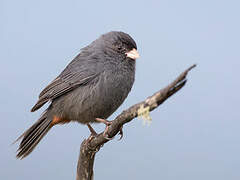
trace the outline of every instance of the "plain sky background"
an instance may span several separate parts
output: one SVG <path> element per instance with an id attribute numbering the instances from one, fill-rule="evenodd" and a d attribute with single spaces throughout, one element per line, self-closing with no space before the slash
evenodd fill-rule
<path id="1" fill-rule="evenodd" d="M 140 101 L 165 86 L 192 64 L 197 63 L 197 67 L 189 73 L 187 85 L 178 93 L 172 97 L 157 109 L 151 113 L 152 121 L 151 126 L 142 126 L 142 119 L 135 119 L 130 123 L 124 126 L 124 138 L 120 142 L 115 139 L 104 146 L 96 155 L 95 168 L 95 179 L 112 179 L 119 180 L 126 179 L 203 180 L 210 180 L 214 179 L 223 180 L 240 180 L 240 121 L 239 108 L 240 98 L 239 94 L 240 88 L 239 80 L 240 74 L 240 5 L 239 1 L 205 0 L 198 1 L 182 0 L 149 1 L 125 0 L 117 1 L 43 0 L 39 1 L 25 0 L 18 1 L 8 0 L 0 0 L 0 93 L 0 113 L 1 117 L 0 136 L 0 179 L 9 180 L 30 180 L 75 179 L 76 169 L 80 145 L 83 139 L 88 137 L 89 133 L 86 126 L 75 123 L 53 128 L 41 142 L 32 154 L 23 160 L 17 160 L 14 155 L 18 144 L 10 145 L 19 135 L 36 121 L 45 107 L 35 113 L 30 113 L 30 109 L 34 105 L 41 90 L 62 71 L 81 49 L 102 34 L 112 30 L 120 30 L 128 33 L 136 40 L 141 58 L 137 60 L 137 68 L 136 79 L 133 89 L 124 103 L 109 119 L 112 119 L 124 109 Z M 104 130 L 104 125 L 98 124 L 94 126 L 98 132 Z"/>

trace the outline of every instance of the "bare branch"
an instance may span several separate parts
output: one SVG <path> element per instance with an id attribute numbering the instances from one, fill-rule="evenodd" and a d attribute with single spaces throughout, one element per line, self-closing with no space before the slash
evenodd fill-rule
<path id="1" fill-rule="evenodd" d="M 133 119 L 138 116 L 138 111 L 140 107 L 144 107 L 144 108 L 148 107 L 150 112 L 156 108 L 171 96 L 177 92 L 185 85 L 187 81 L 186 77 L 189 71 L 195 67 L 197 66 L 194 64 L 177 77 L 174 81 L 164 88 L 154 94 L 143 101 L 132 106 L 126 110 L 124 111 L 113 120 L 111 125 L 109 128 L 108 133 L 109 137 L 114 137 L 118 133 L 120 129 L 124 124 L 129 122 Z M 95 155 L 96 153 L 104 144 L 105 143 L 109 141 L 103 137 L 103 131 L 102 133 L 97 136 L 97 137 L 92 139 L 87 145 L 85 140 L 82 142 L 80 152 L 77 169 L 77 180 L 92 180 L 93 178 L 93 168 Z"/>

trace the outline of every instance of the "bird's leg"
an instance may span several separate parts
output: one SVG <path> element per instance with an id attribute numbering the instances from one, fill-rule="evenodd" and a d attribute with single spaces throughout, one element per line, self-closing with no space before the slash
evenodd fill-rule
<path id="1" fill-rule="evenodd" d="M 102 123 L 103 123 L 107 126 L 106 127 L 104 131 L 103 135 L 105 139 L 110 140 L 114 138 L 109 138 L 107 134 L 107 132 L 109 128 L 109 127 L 112 123 L 113 122 L 100 118 L 95 118 L 96 121 Z"/>
<path id="2" fill-rule="evenodd" d="M 96 132 L 91 126 L 88 122 L 87 125 L 91 133 L 87 140 L 86 139 L 86 144 L 88 144 L 93 138 L 97 137 L 98 134 Z"/>
<path id="3" fill-rule="evenodd" d="M 92 136 L 96 137 L 98 135 L 94 129 L 93 129 L 89 123 L 87 123 L 87 125 L 90 131 Z"/>
<path id="4" fill-rule="evenodd" d="M 93 152 L 95 152 L 91 155 L 93 155 L 97 152 L 98 152 L 101 147 L 103 147 L 103 145 L 98 146 L 98 147 L 95 148 L 97 149 L 94 149 L 89 146 L 89 142 L 94 138 L 96 138 L 99 134 L 98 135 L 94 129 L 93 129 L 89 123 L 87 123 L 87 125 L 91 133 L 89 137 L 88 138 L 85 143 L 89 149 Z"/>

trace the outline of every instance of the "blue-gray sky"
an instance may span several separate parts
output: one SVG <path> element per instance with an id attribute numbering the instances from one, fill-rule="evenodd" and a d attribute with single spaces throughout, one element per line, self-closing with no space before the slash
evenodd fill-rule
<path id="1" fill-rule="evenodd" d="M 102 34 L 112 30 L 120 30 L 128 33 L 136 40 L 141 58 L 137 60 L 137 68 L 136 79 L 133 89 L 124 103 L 109 119 L 113 119 L 116 115 L 129 106 L 140 101 L 166 85 L 185 69 L 194 63 L 199 65 L 188 76 L 188 83 L 181 91 L 172 97 L 160 107 L 151 113 L 152 121 L 151 126 L 142 126 L 142 120 L 135 119 L 124 127 L 124 137 L 122 141 L 114 140 L 105 145 L 97 155 L 95 165 L 95 179 L 158 179 L 173 180 L 177 179 L 192 180 L 210 180 L 214 179 L 223 180 L 236 180 L 240 178 L 240 142 L 240 117 L 239 113 L 240 91 L 239 79 L 240 75 L 240 44 L 239 1 L 208 0 L 196 1 L 185 0 L 145 1 L 90 1 L 70 0 L 66 1 L 56 0 L 49 1 L 45 0 L 37 1 L 23 0 L 19 1 L 7 0 L 0 0 L 0 65 L 1 69 L 0 74 L 0 111 L 1 117 L 0 136 L 1 158 L 0 167 L 0 179 L 33 179 L 37 180 L 46 179 L 75 179 L 76 168 L 80 145 L 81 141 L 89 135 L 87 127 L 76 123 L 56 127 L 51 130 L 30 156 L 23 160 L 16 160 L 14 155 L 18 145 L 10 145 L 19 135 L 36 121 L 43 110 L 35 113 L 30 113 L 30 109 L 36 101 L 39 93 L 50 81 L 54 79 L 81 49 Z M 94 126 L 99 132 L 105 127 L 99 124 Z"/>

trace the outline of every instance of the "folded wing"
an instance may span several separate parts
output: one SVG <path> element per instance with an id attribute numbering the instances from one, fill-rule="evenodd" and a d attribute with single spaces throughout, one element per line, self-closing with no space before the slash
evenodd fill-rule
<path id="1" fill-rule="evenodd" d="M 58 97 L 64 94 L 69 92 L 74 89 L 80 86 L 87 84 L 91 81 L 96 77 L 98 76 L 98 74 L 94 74 L 82 75 L 85 73 L 79 73 L 71 74 L 71 73 L 66 76 L 61 77 L 61 76 L 57 78 L 53 81 L 40 93 L 39 98 L 39 99 L 36 104 L 35 104 L 31 110 L 32 113 L 42 107 L 45 103 Z"/>
<path id="2" fill-rule="evenodd" d="M 99 70 L 101 70 L 102 63 L 97 63 L 97 62 L 99 58 L 95 57 L 94 54 L 92 54 L 87 51 L 83 51 L 77 56 L 74 59 L 64 70 L 64 71 L 41 92 L 39 96 L 39 100 L 37 102 L 33 107 L 31 110 L 32 113 L 42 107 L 45 103 L 73 90 L 74 89 L 86 84 L 90 83 L 93 80 L 100 74 Z"/>

